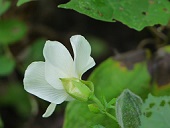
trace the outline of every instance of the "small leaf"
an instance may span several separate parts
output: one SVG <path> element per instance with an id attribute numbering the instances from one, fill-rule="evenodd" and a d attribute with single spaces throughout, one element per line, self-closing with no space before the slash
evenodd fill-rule
<path id="1" fill-rule="evenodd" d="M 15 61 L 13 59 L 6 56 L 0 56 L 0 76 L 5 76 L 11 73 L 14 69 L 15 65 Z"/>
<path id="2" fill-rule="evenodd" d="M 142 110 L 143 116 L 142 114 L 140 118 L 141 120 L 141 127 L 139 128 L 170 128 L 170 122 L 169 124 L 170 114 L 170 96 L 155 97 L 150 94 L 143 105 L 142 106 Z"/>
<path id="3" fill-rule="evenodd" d="M 113 106 L 116 102 L 117 98 L 114 98 L 110 101 L 109 102 L 107 105 L 108 108 L 113 108 Z"/>
<path id="4" fill-rule="evenodd" d="M 102 96 L 102 97 L 101 101 L 104 106 L 107 107 L 108 104 L 106 99 L 105 96 Z"/>
<path id="5" fill-rule="evenodd" d="M 96 113 L 96 114 L 100 112 L 100 111 L 97 105 L 95 104 L 89 104 L 88 107 L 91 112 Z"/>
<path id="6" fill-rule="evenodd" d="M 9 8 L 11 4 L 10 1 L 8 1 L 0 0 L 0 16 L 6 12 Z"/>
<path id="7" fill-rule="evenodd" d="M 9 20 L 0 20 L 0 43 L 3 44 L 8 44 L 15 43 L 15 42 L 20 40 L 21 39 L 25 36 L 27 31 L 27 27 L 25 23 L 21 21 L 17 20 L 11 20 L 7 19 Z"/>
<path id="8" fill-rule="evenodd" d="M 21 6 L 21 5 L 31 1 L 33 0 L 18 0 L 17 5 L 17 6 Z"/>
<path id="9" fill-rule="evenodd" d="M 116 107 L 116 117 L 118 122 L 121 127 L 122 128 L 138 128 L 140 125 L 140 119 L 141 111 L 142 99 L 138 96 L 131 92 L 131 91 L 127 89 L 123 91 L 121 95 L 117 98 Z"/>

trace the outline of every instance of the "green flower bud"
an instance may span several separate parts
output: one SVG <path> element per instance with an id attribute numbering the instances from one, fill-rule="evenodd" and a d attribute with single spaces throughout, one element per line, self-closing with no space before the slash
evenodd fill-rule
<path id="1" fill-rule="evenodd" d="M 69 95 L 76 99 L 80 101 L 84 101 L 84 102 L 88 101 L 90 97 L 94 94 L 94 88 L 93 83 L 89 81 L 85 81 L 75 78 L 60 78 L 60 80 L 61 80 L 64 87 L 64 88 Z"/>

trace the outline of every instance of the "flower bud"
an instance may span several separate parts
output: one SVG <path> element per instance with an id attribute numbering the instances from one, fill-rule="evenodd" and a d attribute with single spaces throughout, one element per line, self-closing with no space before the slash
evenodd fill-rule
<path id="1" fill-rule="evenodd" d="M 83 101 L 85 102 L 89 100 L 89 99 L 94 93 L 94 88 L 93 83 L 89 81 L 85 81 L 75 78 L 60 78 L 60 80 L 61 80 L 64 87 L 64 88 L 69 95 L 78 100 Z"/>

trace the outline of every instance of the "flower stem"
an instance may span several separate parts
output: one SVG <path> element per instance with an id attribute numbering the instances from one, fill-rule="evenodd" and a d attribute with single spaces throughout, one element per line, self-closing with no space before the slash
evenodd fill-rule
<path id="1" fill-rule="evenodd" d="M 100 101 L 95 95 L 94 95 L 90 97 L 91 100 L 97 104 L 102 113 L 106 114 L 106 115 L 115 121 L 117 121 L 117 120 L 114 116 L 107 112 L 105 107 L 104 106 Z"/>
<path id="2" fill-rule="evenodd" d="M 105 114 L 109 117 L 115 121 L 117 121 L 117 119 L 109 113 L 106 111 Z"/>
<path id="3" fill-rule="evenodd" d="M 90 98 L 90 99 L 96 103 L 101 110 L 104 110 L 104 106 L 103 105 L 98 98 L 94 95 Z"/>

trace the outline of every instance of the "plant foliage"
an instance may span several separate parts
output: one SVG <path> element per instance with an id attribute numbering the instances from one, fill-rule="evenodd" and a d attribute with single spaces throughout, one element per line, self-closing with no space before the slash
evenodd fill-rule
<path id="1" fill-rule="evenodd" d="M 170 126 L 169 120 L 170 118 L 170 98 L 169 96 L 155 97 L 150 94 L 146 100 L 142 107 L 142 111 L 143 115 L 141 117 L 141 127 L 139 128 L 169 128 Z"/>
<path id="2" fill-rule="evenodd" d="M 65 4 L 58 6 L 64 8 L 68 9 L 72 9 L 78 12 L 99 20 L 110 22 L 112 22 L 119 21 L 128 26 L 135 29 L 141 31 L 144 27 L 148 26 L 152 26 L 156 24 L 161 24 L 166 25 L 168 22 L 170 18 L 170 2 L 167 0 L 143 0 L 139 1 L 135 0 L 71 0 L 71 1 Z"/>

